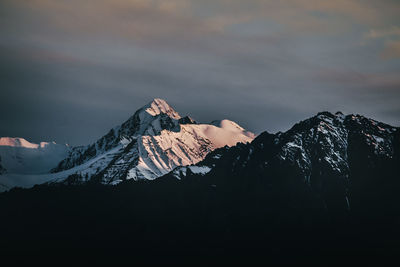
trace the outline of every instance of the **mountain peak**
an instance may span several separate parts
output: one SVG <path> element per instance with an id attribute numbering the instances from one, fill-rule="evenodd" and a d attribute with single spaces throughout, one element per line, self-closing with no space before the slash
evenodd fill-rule
<path id="1" fill-rule="evenodd" d="M 26 148 L 30 148 L 34 149 L 38 148 L 42 148 L 50 144 L 47 142 L 40 142 L 40 144 L 32 143 L 23 138 L 17 137 L 0 137 L 0 146 L 17 147 Z"/>
<path id="2" fill-rule="evenodd" d="M 222 119 L 224 120 L 215 120 L 210 123 L 211 124 L 213 125 L 224 129 L 228 129 L 232 131 L 244 131 L 244 129 L 235 122 L 232 121 L 227 119 Z"/>
<path id="3" fill-rule="evenodd" d="M 163 113 L 174 119 L 180 119 L 181 117 L 178 112 L 176 112 L 165 100 L 158 98 L 156 98 L 142 108 L 149 114 L 153 116 L 159 115 L 159 114 Z"/>
<path id="4" fill-rule="evenodd" d="M 194 164 L 203 159 L 212 150 L 226 145 L 233 146 L 240 142 L 251 142 L 255 137 L 253 133 L 247 131 L 234 122 L 227 120 L 218 121 L 214 124 L 198 124 L 188 116 L 182 117 L 163 99 L 156 98 L 138 110 L 123 124 L 114 128 L 94 143 L 84 147 L 77 147 L 71 150 L 70 155 L 61 162 L 51 172 L 58 172 L 77 167 L 80 173 L 94 175 L 105 183 L 117 183 L 125 179 L 154 179 L 164 174 L 178 166 Z M 84 164 L 91 162 L 89 168 Z"/>

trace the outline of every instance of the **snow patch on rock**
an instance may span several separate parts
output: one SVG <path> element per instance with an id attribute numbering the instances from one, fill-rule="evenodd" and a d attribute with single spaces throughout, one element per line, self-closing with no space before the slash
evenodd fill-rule
<path id="1" fill-rule="evenodd" d="M 188 175 L 188 171 L 189 172 L 196 175 L 205 175 L 208 173 L 212 170 L 210 167 L 206 166 L 201 166 L 191 165 L 193 166 L 188 166 L 176 168 L 173 172 L 173 175 L 178 179 L 182 179 L 180 178 L 185 177 Z"/>

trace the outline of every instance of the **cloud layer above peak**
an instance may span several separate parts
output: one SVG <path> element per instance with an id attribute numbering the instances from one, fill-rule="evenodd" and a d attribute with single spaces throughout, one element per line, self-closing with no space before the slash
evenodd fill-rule
<path id="1" fill-rule="evenodd" d="M 283 130 L 299 119 L 323 110 L 361 113 L 394 124 L 400 125 L 400 111 L 398 107 L 400 100 L 400 33 L 400 5 L 398 1 L 350 0 L 325 1 L 309 0 L 276 1 L 260 0 L 198 0 L 86 0 L 2 0 L 0 4 L 0 54 L 1 82 L 0 131 L 4 136 L 23 136 L 38 142 L 44 139 L 80 144 L 94 139 L 122 121 L 143 104 L 156 97 L 166 98 L 181 114 L 187 113 L 198 120 L 231 119 L 256 132 Z M 84 129 L 89 137 L 81 137 L 75 129 Z"/>

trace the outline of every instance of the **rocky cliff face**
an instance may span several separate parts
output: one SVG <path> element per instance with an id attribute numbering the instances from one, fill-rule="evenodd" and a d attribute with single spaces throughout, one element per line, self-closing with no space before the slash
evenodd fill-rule
<path id="1" fill-rule="evenodd" d="M 134 115 L 121 125 L 110 130 L 110 132 L 91 145 L 84 147 L 77 147 L 73 149 L 68 157 L 59 163 L 58 167 L 52 170 L 56 173 L 73 168 L 80 168 L 77 172 L 79 181 L 85 182 L 93 178 L 103 183 L 110 184 L 115 184 L 127 179 L 154 179 L 167 173 L 178 166 L 194 164 L 204 159 L 209 152 L 224 145 L 232 146 L 239 142 L 249 142 L 253 140 L 254 134 L 248 132 L 233 122 L 226 120 L 223 125 L 205 124 L 199 124 L 189 117 L 182 117 L 162 99 L 155 99 L 150 103 L 136 111 Z M 81 169 L 81 165 L 88 165 Z M 74 182 L 78 181 L 75 175 Z"/>
<path id="2" fill-rule="evenodd" d="M 274 190 L 289 190 L 293 196 L 298 193 L 307 194 L 315 198 L 322 208 L 328 208 L 345 212 L 352 209 L 352 205 L 358 205 L 360 201 L 371 200 L 368 195 L 383 186 L 395 180 L 396 166 L 400 166 L 399 155 L 399 128 L 393 127 L 359 115 L 351 115 L 345 116 L 341 113 L 332 114 L 327 112 L 323 112 L 313 117 L 298 123 L 286 132 L 274 134 L 262 133 L 250 144 L 239 144 L 235 147 L 218 149 L 208 155 L 205 160 L 196 165 L 176 168 L 171 175 L 179 179 L 199 175 L 214 181 L 215 186 L 230 180 L 241 179 L 247 183 L 257 181 Z"/>

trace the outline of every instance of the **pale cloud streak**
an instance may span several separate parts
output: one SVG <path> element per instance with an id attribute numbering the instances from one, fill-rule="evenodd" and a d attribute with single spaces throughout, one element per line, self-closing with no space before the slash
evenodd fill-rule
<path id="1" fill-rule="evenodd" d="M 287 27 L 288 30 L 306 32 L 342 31 L 354 22 L 370 26 L 378 26 L 386 19 L 392 17 L 391 13 L 384 13 L 388 10 L 400 10 L 398 6 L 389 1 L 381 1 L 387 4 L 380 4 L 382 10 L 377 9 L 374 1 L 344 0 L 329 1 L 313 0 L 296 0 L 286 1 L 264 0 L 219 0 L 213 1 L 165 0 L 90 0 L 86 1 L 66 0 L 36 0 L 24 1 L 18 0 L 10 1 L 5 0 L 5 7 L 14 7 L 20 12 L 28 13 L 28 17 L 37 15 L 36 22 L 43 22 L 45 27 L 53 27 L 66 33 L 103 34 L 111 35 L 118 34 L 123 37 L 138 39 L 186 35 L 190 37 L 219 32 L 232 25 L 263 19 L 272 20 Z M 204 11 L 197 11 L 199 5 Z M 375 34 L 376 30 L 371 30 L 371 35 Z"/>
<path id="2" fill-rule="evenodd" d="M 379 38 L 396 37 L 400 37 L 400 27 L 394 26 L 390 27 L 392 28 L 384 29 L 372 29 L 365 35 L 367 39 L 368 38 L 374 39 Z"/>
<path id="3" fill-rule="evenodd" d="M 389 42 L 385 43 L 385 47 L 381 54 L 381 57 L 384 59 L 391 59 L 400 58 L 400 40 L 396 41 L 387 41 Z"/>
<path id="4" fill-rule="evenodd" d="M 382 29 L 372 29 L 368 31 L 365 35 L 365 40 L 377 40 L 383 42 L 383 48 L 379 55 L 384 60 L 400 58 L 400 27 L 396 26 L 391 27 Z"/>

